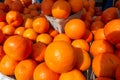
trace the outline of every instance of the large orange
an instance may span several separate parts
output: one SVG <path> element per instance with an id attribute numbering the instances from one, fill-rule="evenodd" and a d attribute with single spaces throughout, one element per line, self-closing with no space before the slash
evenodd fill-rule
<path id="1" fill-rule="evenodd" d="M 83 74 L 84 73 L 82 73 L 78 70 L 76 69 L 74 69 L 68 72 L 64 73 L 61 74 L 59 80 L 87 80 Z"/>
<path id="2" fill-rule="evenodd" d="M 107 40 L 99 39 L 101 40 L 97 40 L 93 41 L 93 42 L 90 47 L 90 54 L 91 52 L 92 56 L 96 56 L 102 53 L 106 53 L 104 54 L 109 53 L 114 53 L 114 48 L 112 44 L 110 44 Z"/>
<path id="3" fill-rule="evenodd" d="M 32 42 L 28 39 L 18 35 L 14 35 L 16 36 L 11 36 L 8 38 L 6 40 L 3 45 L 3 48 L 6 54 L 10 56 L 12 58 L 17 60 L 21 60 L 25 59 L 30 55 L 32 47 Z"/>
<path id="4" fill-rule="evenodd" d="M 59 74 L 55 72 L 54 72 L 50 69 L 48 67 L 45 62 L 40 63 L 36 68 L 35 68 L 33 77 L 34 79 L 35 80 L 59 80 Z M 44 74 L 44 75 L 43 76 L 43 74 Z"/>
<path id="5" fill-rule="evenodd" d="M 44 17 L 40 17 L 36 18 L 33 22 L 33 28 L 36 32 L 41 33 L 47 32 L 49 29 L 50 25 L 46 18 Z"/>
<path id="6" fill-rule="evenodd" d="M 54 3 L 52 7 L 52 16 L 56 18 L 64 19 L 68 17 L 69 17 L 69 16 L 71 12 L 71 6 L 67 1 L 63 0 L 59 0 L 55 2 Z"/>
<path id="7" fill-rule="evenodd" d="M 119 24 L 120 26 L 119 22 L 120 24 L 120 19 L 115 19 L 109 22 L 105 25 L 104 30 L 105 36 L 107 40 L 114 44 L 116 44 L 120 43 L 120 36 L 119 38 L 120 32 L 120 28 Z"/>
<path id="8" fill-rule="evenodd" d="M 65 25 L 64 30 L 66 35 L 72 39 L 78 39 L 83 37 L 86 31 L 86 26 L 84 22 L 80 19 L 72 19 L 68 21 Z"/>
<path id="9" fill-rule="evenodd" d="M 105 53 L 107 54 L 101 53 L 103 54 L 100 54 L 97 56 L 93 58 L 92 65 L 92 69 L 94 73 L 97 77 L 107 77 L 114 78 L 115 77 L 115 73 L 116 69 L 120 63 L 120 59 L 116 56 L 115 55 L 110 53 Z"/>
<path id="10" fill-rule="evenodd" d="M 5 75 L 14 75 L 15 68 L 18 63 L 19 62 L 15 60 L 7 55 L 5 55 L 0 62 L 0 72 L 1 72 Z"/>
<path id="11" fill-rule="evenodd" d="M 76 60 L 76 55 L 74 51 L 74 48 L 68 43 L 64 41 L 55 41 L 51 43 L 47 46 L 45 53 L 45 61 L 48 67 L 52 70 L 58 73 L 61 73 L 66 72 L 72 70 L 73 66 L 74 67 Z"/>
<path id="12" fill-rule="evenodd" d="M 27 60 L 23 60 L 18 63 L 15 68 L 15 73 L 14 71 L 15 75 L 15 78 L 18 80 L 29 80 L 33 79 L 33 74 L 35 67 L 36 69 L 37 64 L 34 60 L 30 59 L 25 59 Z"/>

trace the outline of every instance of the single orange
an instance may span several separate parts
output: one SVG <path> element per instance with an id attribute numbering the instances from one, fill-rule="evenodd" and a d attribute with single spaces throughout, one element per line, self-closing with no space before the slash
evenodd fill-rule
<path id="1" fill-rule="evenodd" d="M 22 36 L 25 30 L 25 27 L 19 26 L 21 27 L 16 28 L 14 32 L 14 34 L 21 35 Z"/>
<path id="2" fill-rule="evenodd" d="M 32 18 L 29 18 L 25 19 L 25 20 L 23 24 L 25 28 L 32 28 L 33 19 Z"/>

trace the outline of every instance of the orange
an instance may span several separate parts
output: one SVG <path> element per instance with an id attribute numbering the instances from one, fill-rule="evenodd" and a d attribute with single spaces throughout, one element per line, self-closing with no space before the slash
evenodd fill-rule
<path id="1" fill-rule="evenodd" d="M 5 35 L 2 31 L 1 29 L 0 32 L 0 43 L 2 43 L 5 37 Z"/>
<path id="2" fill-rule="evenodd" d="M 49 22 L 47 20 L 45 17 L 40 17 L 36 18 L 33 22 L 33 29 L 38 33 L 43 33 L 48 31 L 50 26 Z"/>
<path id="3" fill-rule="evenodd" d="M 5 34 L 9 35 L 13 35 L 15 30 L 15 27 L 11 25 L 7 24 L 9 25 L 5 25 L 2 29 L 2 32 Z"/>
<path id="4" fill-rule="evenodd" d="M 33 19 L 32 18 L 29 18 L 25 19 L 25 20 L 23 24 L 25 28 L 32 28 Z"/>
<path id="5" fill-rule="evenodd" d="M 115 75 L 115 79 L 118 80 L 120 79 L 120 65 L 116 68 Z"/>
<path id="6" fill-rule="evenodd" d="M 80 48 L 86 51 L 89 51 L 89 46 L 88 42 L 83 39 L 76 39 L 74 40 L 73 40 L 71 44 L 72 44 L 73 47 Z"/>
<path id="7" fill-rule="evenodd" d="M 47 46 L 43 43 L 39 42 L 37 42 L 33 44 L 32 47 L 32 54 L 31 52 L 32 59 L 33 59 L 38 62 L 40 62 L 44 61 L 44 57 L 45 51 Z"/>
<path id="8" fill-rule="evenodd" d="M 69 43 L 71 43 L 71 40 L 66 34 L 62 33 L 57 35 L 56 35 L 53 40 L 54 41 L 65 41 Z"/>
<path id="9" fill-rule="evenodd" d="M 16 27 L 20 26 L 21 25 L 23 21 L 23 17 L 22 16 L 19 12 L 15 11 L 9 11 L 6 15 L 6 21 L 7 23 L 12 25 Z"/>
<path id="10" fill-rule="evenodd" d="M 93 58 L 92 65 L 92 69 L 94 73 L 97 77 L 107 77 L 114 78 L 115 77 L 115 73 L 116 69 L 120 63 L 120 59 L 116 56 L 114 54 L 108 53 L 110 54 L 106 53 L 107 54 L 101 53 L 103 54 L 100 54 L 97 56 Z"/>
<path id="11" fill-rule="evenodd" d="M 117 19 L 118 17 L 118 8 L 114 7 L 109 7 L 111 8 L 106 8 L 108 9 L 104 10 L 101 16 L 103 22 L 106 23 L 114 19 Z"/>
<path id="12" fill-rule="evenodd" d="M 0 62 L 5 55 L 5 53 L 3 49 L 3 46 L 1 44 L 0 49 Z"/>
<path id="13" fill-rule="evenodd" d="M 63 0 L 59 0 L 55 2 L 54 3 L 52 7 L 52 16 L 56 18 L 64 19 L 69 17 L 71 12 L 71 6 L 67 1 Z"/>
<path id="14" fill-rule="evenodd" d="M 108 42 L 107 40 L 104 40 L 100 39 L 102 40 L 97 40 L 93 41 L 93 42 L 90 47 L 90 54 L 91 52 L 92 56 L 96 56 L 103 53 L 105 54 L 108 53 L 114 53 L 114 49 L 113 45 Z"/>
<path id="15" fill-rule="evenodd" d="M 37 37 L 37 32 L 34 32 L 36 31 L 32 28 L 30 28 L 26 29 L 23 33 L 23 37 L 26 37 L 27 38 L 35 41 Z"/>
<path id="16" fill-rule="evenodd" d="M 16 28 L 14 32 L 14 34 L 21 35 L 22 36 L 25 30 L 25 27 L 19 26 L 21 27 Z"/>
<path id="17" fill-rule="evenodd" d="M 34 60 L 30 59 L 25 59 L 27 60 L 23 60 L 18 63 L 15 68 L 15 73 L 14 71 L 15 75 L 15 78 L 18 80 L 29 80 L 33 79 L 33 74 L 35 67 L 36 69 L 37 64 Z"/>
<path id="18" fill-rule="evenodd" d="M 54 1 L 52 0 L 43 0 L 41 3 L 41 9 L 43 13 L 43 14 L 47 15 L 51 15 L 52 13 L 52 7 L 54 3 Z"/>
<path id="19" fill-rule="evenodd" d="M 83 74 L 83 73 L 76 69 L 74 69 L 68 72 L 64 73 L 61 74 L 59 80 L 87 80 Z"/>
<path id="20" fill-rule="evenodd" d="M 6 39 L 3 45 L 3 48 L 6 54 L 8 55 L 12 58 L 17 60 L 21 60 L 25 59 L 30 55 L 32 48 L 32 42 L 28 39 L 18 35 L 13 35 L 15 36 L 11 36 Z"/>
<path id="21" fill-rule="evenodd" d="M 76 60 L 76 55 L 74 51 L 74 48 L 68 43 L 64 41 L 55 41 L 51 43 L 47 46 L 47 47 L 45 51 L 45 58 L 44 56 L 45 60 L 45 61 L 48 67 L 52 70 L 58 73 L 68 72 L 68 71 L 72 70 L 73 66 L 74 67 Z"/>
<path id="22" fill-rule="evenodd" d="M 83 3 L 82 0 L 68 0 L 69 4 L 70 3 L 72 10 L 72 12 L 76 13 L 77 12 L 81 11 L 83 7 Z"/>
<path id="23" fill-rule="evenodd" d="M 51 43 L 53 39 L 50 35 L 46 33 L 41 33 L 43 34 L 39 34 L 36 39 L 36 42 L 41 42 L 48 45 L 49 44 Z"/>
<path id="24" fill-rule="evenodd" d="M 114 80 L 112 78 L 106 77 L 99 77 L 94 80 Z"/>
<path id="25" fill-rule="evenodd" d="M 8 24 L 5 22 L 0 22 L 0 29 L 1 29 L 6 25 Z"/>
<path id="26" fill-rule="evenodd" d="M 0 62 L 0 72 L 1 72 L 5 75 L 14 75 L 15 68 L 18 63 L 18 61 L 17 61 L 12 58 L 11 58 L 7 55 L 5 55 Z"/>
<path id="27" fill-rule="evenodd" d="M 89 68 L 90 68 L 91 63 L 91 59 L 87 51 L 84 50 L 79 48 L 75 47 L 75 51 L 77 55 L 77 61 L 75 67 L 81 71 L 85 71 Z"/>
<path id="28" fill-rule="evenodd" d="M 104 28 L 99 28 L 101 29 L 97 29 L 94 35 L 94 40 L 105 39 L 106 39 L 104 32 Z"/>
<path id="29" fill-rule="evenodd" d="M 60 33 L 56 30 L 50 28 L 48 32 L 50 35 L 50 36 L 54 37 Z"/>
<path id="30" fill-rule="evenodd" d="M 120 36 L 119 38 L 120 32 L 120 28 L 119 24 L 120 20 L 119 19 L 115 19 L 111 21 L 106 24 L 104 28 L 104 31 L 106 39 L 112 43 L 112 44 L 116 44 L 120 43 Z"/>
<path id="31" fill-rule="evenodd" d="M 80 19 L 72 19 L 70 20 L 65 24 L 64 29 L 66 35 L 72 39 L 78 39 L 83 37 L 86 31 L 86 26 L 84 22 Z"/>
<path id="32" fill-rule="evenodd" d="M 55 72 L 54 72 L 50 69 L 48 67 L 45 62 L 40 63 L 36 68 L 35 68 L 33 77 L 34 79 L 35 80 L 59 80 L 59 74 Z M 44 74 L 44 75 L 43 76 L 43 74 Z"/>

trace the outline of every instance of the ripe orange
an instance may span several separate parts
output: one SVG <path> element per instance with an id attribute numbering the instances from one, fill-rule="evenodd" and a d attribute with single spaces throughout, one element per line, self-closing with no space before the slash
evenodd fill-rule
<path id="1" fill-rule="evenodd" d="M 72 19 L 70 20 L 66 23 L 64 28 L 65 32 L 66 35 L 72 39 L 78 39 L 83 37 L 86 31 L 86 26 L 84 22 L 80 19 Z"/>
<path id="2" fill-rule="evenodd" d="M 25 27 L 19 26 L 21 27 L 16 28 L 14 32 L 14 34 L 21 35 L 22 37 L 24 30 L 25 32 Z"/>
<path id="3" fill-rule="evenodd" d="M 63 19 L 68 18 L 71 12 L 71 6 L 67 1 L 63 0 L 58 0 L 55 2 L 54 3 L 52 7 L 52 15 L 53 17 Z"/>
<path id="4" fill-rule="evenodd" d="M 45 17 L 40 17 L 36 18 L 33 22 L 33 29 L 38 33 L 43 33 L 48 31 L 50 26 L 49 22 L 47 20 Z"/>
<path id="5" fill-rule="evenodd" d="M 18 63 L 15 68 L 15 73 L 14 71 L 15 75 L 15 78 L 18 80 L 29 80 L 33 79 L 33 74 L 35 67 L 36 69 L 37 64 L 34 60 L 30 59 L 25 59 L 27 60 L 23 60 Z"/>
<path id="6" fill-rule="evenodd" d="M 50 28 L 48 32 L 50 35 L 50 36 L 54 37 L 60 33 L 58 31 L 51 28 Z"/>
<path id="7" fill-rule="evenodd" d="M 69 4 L 70 3 L 72 10 L 72 12 L 76 13 L 77 12 L 81 11 L 83 7 L 83 0 L 68 0 Z"/>
<path id="8" fill-rule="evenodd" d="M 30 28 L 26 29 L 23 33 L 23 37 L 25 37 L 31 40 L 35 41 L 37 37 L 37 32 L 34 32 L 36 31 L 32 28 Z"/>
<path id="9" fill-rule="evenodd" d="M 119 38 L 120 32 L 120 25 L 119 27 L 120 20 L 119 19 L 115 19 L 111 21 L 106 24 L 104 28 L 104 31 L 106 39 L 112 43 L 112 44 L 116 44 L 120 43 L 120 36 Z"/>
<path id="10" fill-rule="evenodd" d="M 120 59 L 116 56 L 114 54 L 108 53 L 110 54 L 106 53 L 107 54 L 101 53 L 103 54 L 100 54 L 97 56 L 93 58 L 92 65 L 92 69 L 94 73 L 97 77 L 107 77 L 114 78 L 115 77 L 115 73 L 116 69 L 120 63 Z"/>
<path id="11" fill-rule="evenodd" d="M 17 60 L 21 60 L 25 59 L 30 55 L 32 47 L 32 42 L 28 39 L 18 35 L 13 35 L 15 36 L 11 36 L 6 39 L 3 45 L 3 48 L 6 54 L 12 58 Z"/>
<path id="12" fill-rule="evenodd" d="M 36 39 L 36 42 L 41 42 L 48 45 L 49 44 L 51 43 L 53 39 L 50 35 L 46 33 L 41 33 L 43 34 L 39 34 Z"/>
<path id="13" fill-rule="evenodd" d="M 66 34 L 62 33 L 57 35 L 56 35 L 53 40 L 54 41 L 65 41 L 69 43 L 71 43 L 71 40 Z"/>
<path id="14" fill-rule="evenodd" d="M 1 44 L 0 49 L 0 62 L 5 55 L 5 53 L 3 49 L 3 46 Z"/>
<path id="15" fill-rule="evenodd" d="M 108 53 L 114 53 L 114 49 L 113 45 L 108 42 L 107 40 L 104 40 L 100 39 L 102 40 L 97 40 L 93 41 L 93 42 L 90 47 L 90 54 L 91 52 L 92 56 L 96 56 L 103 53 L 105 54 Z"/>
<path id="16" fill-rule="evenodd" d="M 89 51 L 89 44 L 87 43 L 88 42 L 83 39 L 76 39 L 71 42 L 73 43 L 71 43 L 73 47 L 80 48 L 86 51 Z"/>
<path id="17" fill-rule="evenodd" d="M 23 21 L 23 17 L 22 16 L 19 12 L 15 11 L 9 11 L 6 15 L 6 19 L 7 23 L 12 25 L 16 27 L 20 26 L 21 25 Z"/>
<path id="18" fill-rule="evenodd" d="M 47 46 L 43 43 L 39 42 L 37 42 L 33 44 L 32 47 L 32 54 L 31 52 L 32 59 L 33 59 L 38 62 L 40 62 L 44 61 L 44 54 Z"/>
<path id="19" fill-rule="evenodd" d="M 85 75 L 84 77 L 83 73 L 76 69 L 74 69 L 68 72 L 64 73 L 61 74 L 59 80 L 86 80 Z"/>
<path id="20" fill-rule="evenodd" d="M 6 25 L 8 24 L 5 22 L 0 22 L 0 29 L 1 29 Z"/>
<path id="21" fill-rule="evenodd" d="M 12 58 L 11 58 L 7 55 L 5 55 L 0 62 L 0 72 L 1 72 L 5 75 L 14 75 L 15 68 L 18 63 L 18 61 L 17 61 Z"/>
<path id="22" fill-rule="evenodd" d="M 33 19 L 32 18 L 29 18 L 25 19 L 25 20 L 23 24 L 25 28 L 32 28 Z"/>
<path id="23" fill-rule="evenodd" d="M 34 76 L 34 80 L 59 80 L 59 74 L 55 72 L 54 72 L 50 69 L 48 67 L 45 62 L 40 63 L 36 68 L 35 67 L 33 78 Z M 44 75 L 43 76 L 43 74 L 44 74 Z"/>
<path id="24" fill-rule="evenodd" d="M 64 41 L 55 41 L 51 43 L 47 46 L 45 53 L 45 58 L 44 56 L 45 60 L 45 61 L 48 67 L 52 70 L 58 73 L 61 73 L 66 72 L 72 70 L 73 66 L 74 67 L 76 60 L 76 55 L 74 51 L 74 48 L 71 46 L 72 45 Z"/>

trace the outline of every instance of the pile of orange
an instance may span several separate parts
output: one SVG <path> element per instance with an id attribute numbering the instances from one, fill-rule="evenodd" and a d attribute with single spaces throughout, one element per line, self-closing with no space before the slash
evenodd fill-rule
<path id="1" fill-rule="evenodd" d="M 13 76 L 17 80 L 32 80 L 30 79 L 37 80 L 87 80 L 88 76 L 85 74 L 87 71 L 92 69 L 96 80 L 119 80 L 120 78 L 120 36 L 119 38 L 120 32 L 120 20 L 118 14 L 119 2 L 116 3 L 116 7 L 111 7 L 102 12 L 102 14 L 98 16 L 95 16 L 95 0 L 43 0 L 42 3 L 36 3 L 32 4 L 31 0 L 5 0 L 4 3 L 0 2 L 0 72 L 5 75 L 9 76 Z M 60 33 L 52 27 L 52 26 L 45 16 L 46 15 L 52 16 L 52 17 L 60 19 L 66 19 L 73 14 L 78 13 L 76 12 L 82 11 L 81 17 L 68 20 L 65 24 L 63 33 Z"/>

